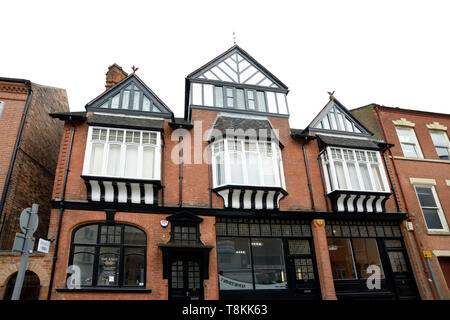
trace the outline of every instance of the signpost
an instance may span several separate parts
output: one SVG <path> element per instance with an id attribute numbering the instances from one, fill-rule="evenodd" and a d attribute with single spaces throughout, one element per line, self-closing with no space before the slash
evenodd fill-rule
<path id="1" fill-rule="evenodd" d="M 33 204 L 31 208 L 23 210 L 20 216 L 20 227 L 24 234 L 16 233 L 16 236 L 13 247 L 13 251 L 22 253 L 22 255 L 17 276 L 13 293 L 11 300 L 19 300 L 23 284 L 25 273 L 27 268 L 28 258 L 29 254 L 33 252 L 34 241 L 33 234 L 36 230 L 39 222 L 38 213 L 38 204 Z"/>

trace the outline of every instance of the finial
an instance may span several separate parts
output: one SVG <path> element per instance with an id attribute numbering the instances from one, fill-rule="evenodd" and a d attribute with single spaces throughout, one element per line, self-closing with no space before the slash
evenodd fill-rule
<path id="1" fill-rule="evenodd" d="M 233 30 L 233 40 L 235 46 L 236 44 L 236 34 Z"/>
<path id="2" fill-rule="evenodd" d="M 131 69 L 133 70 L 133 74 L 134 73 L 140 68 L 134 66 L 134 64 Z"/>
<path id="3" fill-rule="evenodd" d="M 326 92 L 328 93 L 330 97 L 329 98 L 331 101 L 334 97 L 334 95 L 335 91 L 331 92 Z"/>

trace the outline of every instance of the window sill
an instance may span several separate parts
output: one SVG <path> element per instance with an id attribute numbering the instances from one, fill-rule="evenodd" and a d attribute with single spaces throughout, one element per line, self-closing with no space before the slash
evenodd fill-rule
<path id="1" fill-rule="evenodd" d="M 161 184 L 161 180 L 159 179 L 152 179 L 134 178 L 118 177 L 106 176 L 86 175 L 81 175 L 81 178 L 86 181 L 91 180 L 109 181 L 120 182 L 129 182 L 142 183 L 146 183 Z"/>
<path id="2" fill-rule="evenodd" d="M 152 293 L 152 289 L 140 288 L 107 288 L 103 287 L 99 288 L 93 287 L 92 288 L 70 289 L 66 288 L 56 289 L 56 292 L 67 293 L 120 293 Z"/>
<path id="3" fill-rule="evenodd" d="M 450 235 L 450 231 L 441 230 L 443 231 L 437 230 L 427 230 L 427 234 L 430 235 Z"/>
<path id="4" fill-rule="evenodd" d="M 392 158 L 400 160 L 409 160 L 414 161 L 427 162 L 440 163 L 444 163 L 449 164 L 450 162 L 450 160 L 431 159 L 419 158 L 404 157 L 400 156 L 395 156 Z"/>

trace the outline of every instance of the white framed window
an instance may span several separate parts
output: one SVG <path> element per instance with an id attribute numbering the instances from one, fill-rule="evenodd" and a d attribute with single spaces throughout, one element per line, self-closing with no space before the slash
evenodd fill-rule
<path id="1" fill-rule="evenodd" d="M 280 148 L 277 143 L 268 141 L 264 142 L 240 139 L 225 139 L 216 141 L 212 145 L 212 163 L 214 182 L 214 188 L 223 185 L 272 186 L 285 188 L 284 174 Z"/>
<path id="2" fill-rule="evenodd" d="M 260 90 L 207 84 L 197 83 L 192 83 L 191 88 L 191 93 L 190 98 L 193 105 L 212 107 L 236 109 L 263 112 L 267 112 L 284 114 L 288 114 L 288 107 L 286 94 L 277 92 L 264 91 Z"/>
<path id="3" fill-rule="evenodd" d="M 327 147 L 325 152 L 321 156 L 328 193 L 337 190 L 372 191 L 379 192 L 389 192 L 389 186 L 386 175 L 385 169 L 382 163 L 379 151 L 374 151 L 347 149 L 331 147 Z"/>
<path id="4" fill-rule="evenodd" d="M 450 160 L 450 145 L 448 137 L 445 131 L 430 131 L 430 134 L 438 156 L 441 160 Z"/>
<path id="5" fill-rule="evenodd" d="M 417 139 L 413 128 L 403 127 L 396 127 L 397 134 L 405 157 L 414 158 L 423 158 L 423 154 L 422 154 L 420 146 Z"/>
<path id="6" fill-rule="evenodd" d="M 161 155 L 160 132 L 124 129 L 97 127 L 89 127 L 83 171 L 83 175 L 141 179 L 160 180 L 160 175 Z"/>
<path id="7" fill-rule="evenodd" d="M 438 198 L 437 194 L 433 185 L 425 185 L 419 184 L 414 186 L 419 202 L 426 226 L 429 231 L 444 231 L 448 232 L 449 228 L 443 211 Z"/>
<path id="8" fill-rule="evenodd" d="M 4 102 L 2 101 L 0 101 L 0 117 L 1 117 L 4 107 Z"/>

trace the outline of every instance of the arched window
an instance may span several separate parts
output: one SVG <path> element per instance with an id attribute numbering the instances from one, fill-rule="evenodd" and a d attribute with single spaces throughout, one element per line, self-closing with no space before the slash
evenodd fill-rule
<path id="1" fill-rule="evenodd" d="M 77 266 L 81 274 L 81 286 L 114 287 L 144 287 L 146 274 L 146 236 L 143 231 L 133 226 L 120 224 L 109 225 L 103 224 L 91 224 L 82 226 L 73 232 L 69 265 Z"/>

